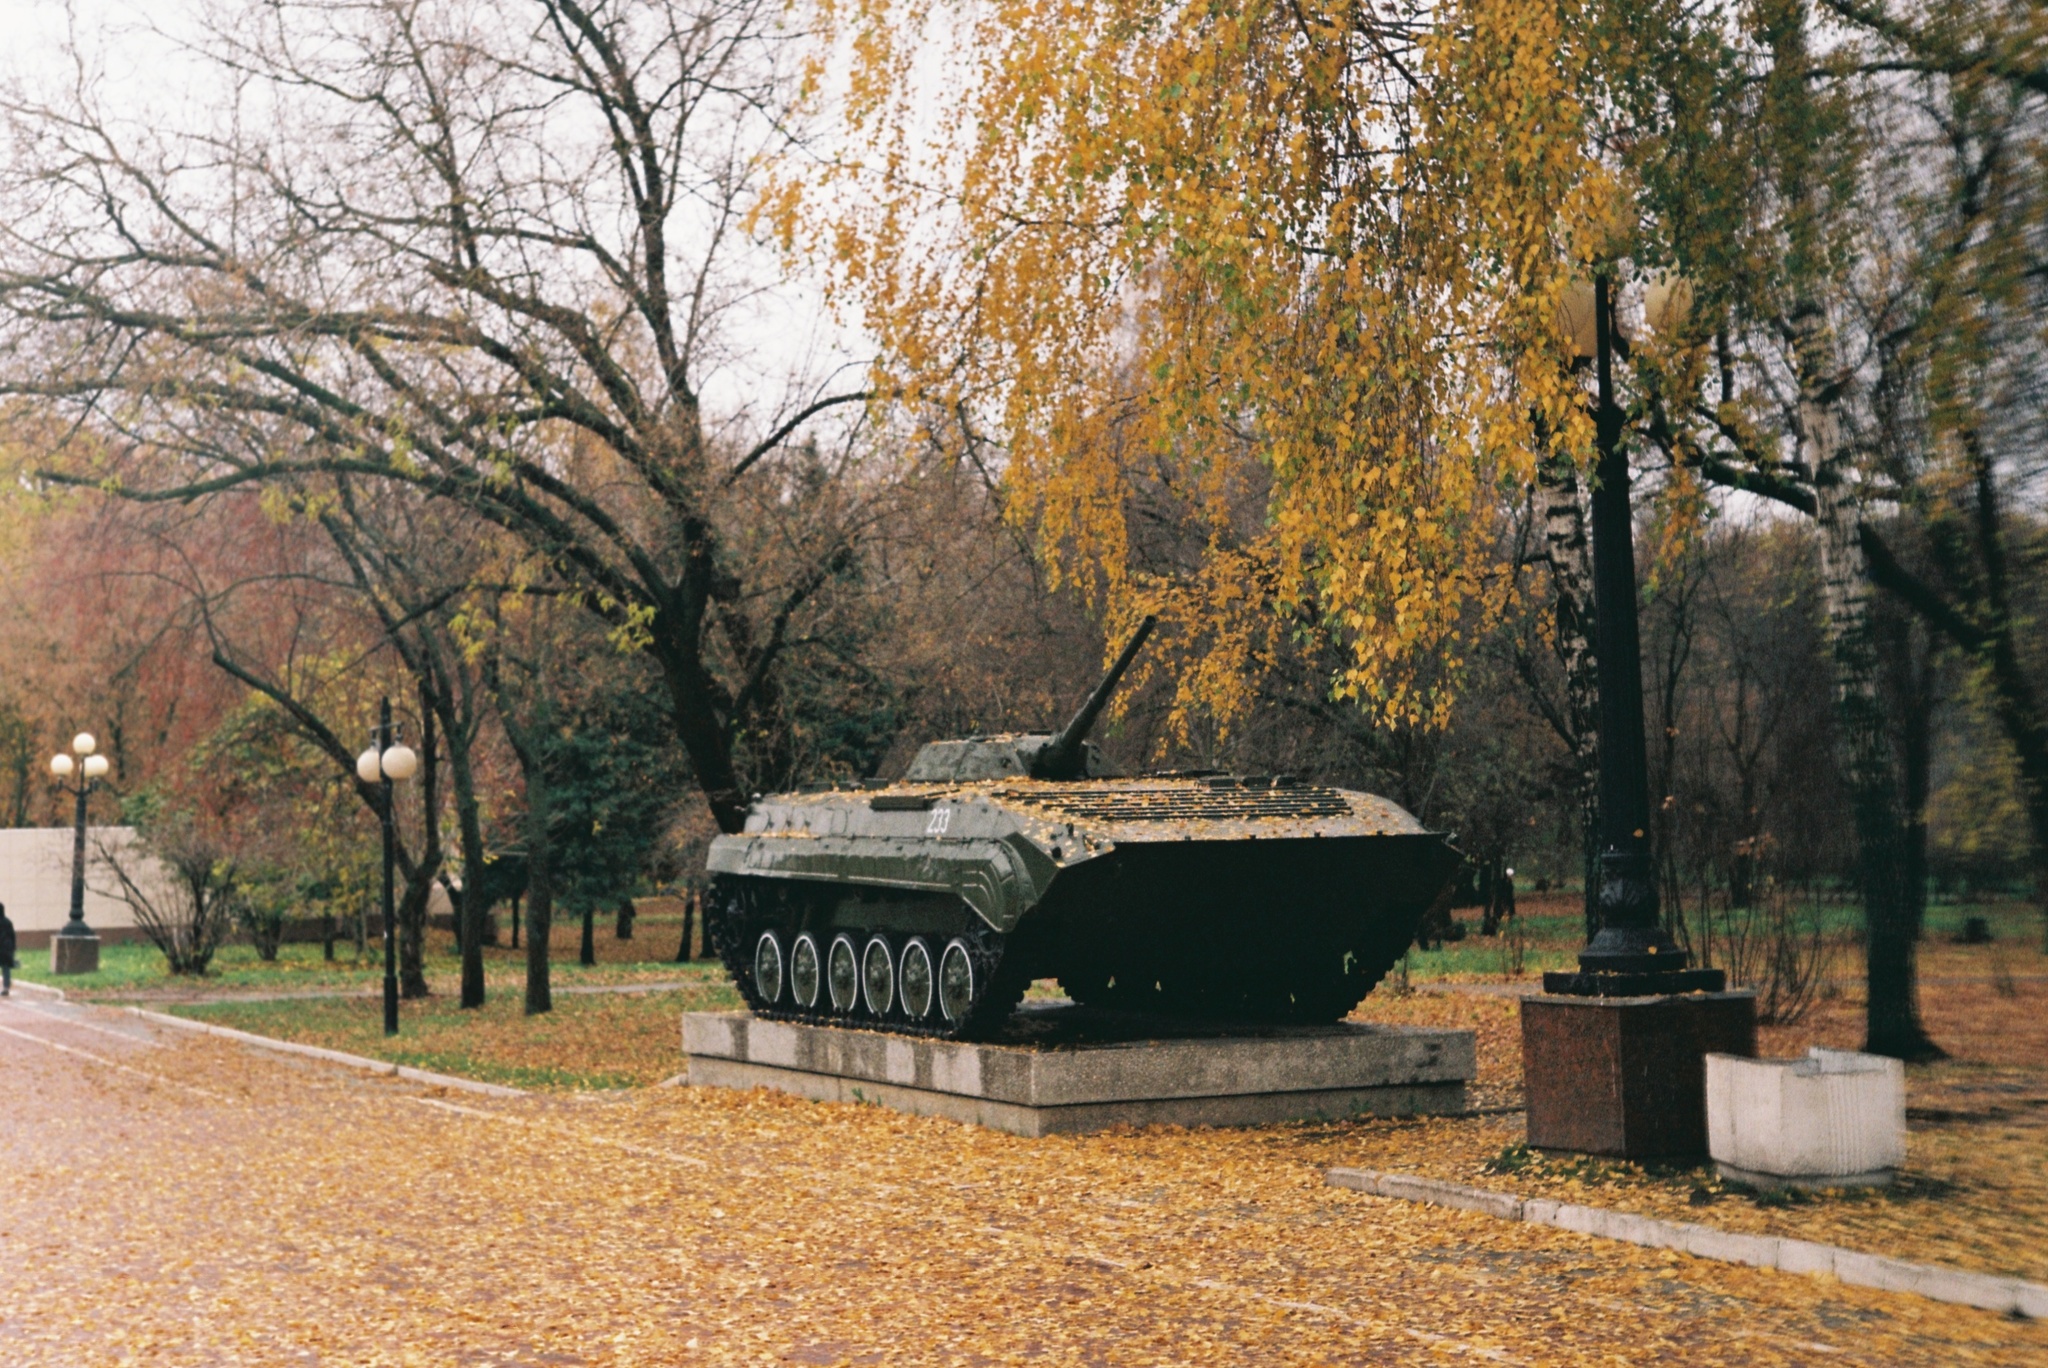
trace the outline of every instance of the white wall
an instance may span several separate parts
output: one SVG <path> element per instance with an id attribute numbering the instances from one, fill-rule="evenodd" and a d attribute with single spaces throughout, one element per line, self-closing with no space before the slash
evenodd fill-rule
<path id="1" fill-rule="evenodd" d="M 18 933 L 49 933 L 61 928 L 69 918 L 74 831 L 70 828 L 0 828 L 0 898 Z M 107 893 L 117 883 L 96 855 L 102 846 L 125 856 L 136 837 L 133 827 L 89 827 L 87 833 L 87 884 L 84 902 L 85 920 L 96 932 L 134 927 L 133 913 L 124 901 Z"/>

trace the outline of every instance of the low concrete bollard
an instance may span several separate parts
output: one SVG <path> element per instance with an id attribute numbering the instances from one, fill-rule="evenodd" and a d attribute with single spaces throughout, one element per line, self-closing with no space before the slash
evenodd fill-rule
<path id="1" fill-rule="evenodd" d="M 1803 1059 L 1755 1059 L 1712 1053 L 1705 1058 L 1709 1151 L 1723 1177 L 1757 1186 L 1836 1187 L 1887 1184 L 1906 1157 L 1904 1065 L 1885 1057 L 1813 1047 Z"/>

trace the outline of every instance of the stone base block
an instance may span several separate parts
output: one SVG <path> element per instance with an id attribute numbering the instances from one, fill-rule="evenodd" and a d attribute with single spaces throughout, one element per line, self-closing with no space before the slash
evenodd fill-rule
<path id="1" fill-rule="evenodd" d="M 1528 1143 L 1535 1147 L 1631 1159 L 1704 1157 L 1708 1150 L 1704 1057 L 1710 1052 L 1754 1057 L 1756 1046 L 1755 997 L 1750 991 L 1625 998 L 1541 995 L 1524 998 L 1521 1007 Z"/>
<path id="2" fill-rule="evenodd" d="M 95 972 L 99 969 L 101 940 L 98 935 L 75 936 L 59 934 L 50 937 L 51 972 L 56 975 L 77 974 Z"/>
<path id="3" fill-rule="evenodd" d="M 1764 1060 L 1712 1054 L 1705 1060 L 1710 1154 L 1724 1168 L 1759 1175 L 1760 1185 L 1839 1186 L 1883 1182 L 1905 1161 L 1907 1140 L 1905 1075 L 1898 1059 L 1815 1047 L 1803 1058 Z"/>
<path id="4" fill-rule="evenodd" d="M 766 1021 L 741 1013 L 685 1013 L 682 1029 L 691 1085 L 743 1088 L 765 1086 L 821 1101 L 869 1102 L 916 1114 L 943 1117 L 1028 1136 L 1096 1130 L 1115 1125 L 1244 1125 L 1368 1115 L 1454 1114 L 1466 1109 L 1465 1085 L 1475 1072 L 1474 1037 L 1466 1031 L 1340 1023 L 1329 1027 L 1257 1028 L 1176 1037 L 1166 1022 L 1069 1006 L 1020 1009 L 1016 1039 L 973 1045 L 837 1027 Z"/>

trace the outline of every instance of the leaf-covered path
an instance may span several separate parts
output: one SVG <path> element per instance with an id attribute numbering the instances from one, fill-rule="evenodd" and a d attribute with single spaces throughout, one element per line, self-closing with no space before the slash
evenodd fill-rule
<path id="1" fill-rule="evenodd" d="M 2048 1359 L 2048 1326 L 1359 1196 L 1325 1186 L 1300 1128 L 1025 1140 L 873 1109 L 682 1089 L 482 1101 L 152 1029 L 131 1016 L 15 999 L 0 1006 L 0 1124 L 10 1176 L 0 1200 L 0 1361 L 11 1365 L 238 1364 L 1102 1363 L 2038 1363 Z M 1366 1138 L 1367 1124 L 1323 1128 L 1336 1146 Z"/>

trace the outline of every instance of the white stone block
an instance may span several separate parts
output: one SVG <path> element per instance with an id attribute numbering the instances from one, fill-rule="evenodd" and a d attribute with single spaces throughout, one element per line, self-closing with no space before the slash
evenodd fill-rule
<path id="1" fill-rule="evenodd" d="M 979 1048 L 962 1045 L 945 1045 L 934 1049 L 931 1058 L 931 1088 L 973 1097 L 983 1096 L 981 1057 Z"/>
<path id="2" fill-rule="evenodd" d="M 1511 1193 L 1500 1193 L 1453 1183 L 1407 1175 L 1387 1174 L 1380 1176 L 1376 1189 L 1381 1196 L 1438 1205 L 1518 1221 L 1522 1215 L 1522 1202 Z"/>
<path id="3" fill-rule="evenodd" d="M 1753 1059 L 1714 1053 L 1705 1058 L 1709 1153 L 1720 1164 L 1749 1173 L 1795 1180 L 1856 1179 L 1894 1170 L 1904 1162 L 1906 1150 L 1904 1065 L 1885 1057 L 1815 1048 L 1801 1059 Z"/>
<path id="4" fill-rule="evenodd" d="M 1607 1237 L 1610 1213 L 1602 1209 L 1576 1204 L 1559 1204 L 1548 1222 L 1557 1228 L 1587 1235 Z"/>
<path id="5" fill-rule="evenodd" d="M 2016 1291 L 2016 1309 L 2018 1314 L 2035 1319 L 2048 1319 L 2048 1285 L 2026 1282 L 2021 1282 Z"/>
<path id="6" fill-rule="evenodd" d="M 1887 1257 L 1839 1249 L 1836 1256 L 1836 1276 L 1843 1283 L 1896 1293 L 1926 1295 L 1928 1266 Z"/>
<path id="7" fill-rule="evenodd" d="M 1641 1246 L 1657 1248 L 1679 1248 L 1670 1224 L 1652 1218 L 1626 1212 L 1614 1211 L 1608 1213 L 1605 1234 L 1606 1238 Z"/>
<path id="8" fill-rule="evenodd" d="M 1786 1273 L 1834 1275 L 1835 1271 L 1836 1248 L 1829 1245 L 1794 1239 L 1781 1239 L 1779 1245 L 1778 1269 Z"/>
<path id="9" fill-rule="evenodd" d="M 1687 1233 L 1692 1227 L 1685 1223 L 1669 1222 L 1646 1217 L 1633 1217 L 1633 1221 L 1641 1223 L 1634 1228 L 1636 1233 L 1627 1236 L 1631 1242 L 1653 1248 L 1663 1248 L 1683 1251 L 1687 1249 Z"/>
<path id="10" fill-rule="evenodd" d="M 1693 1224 L 1687 1231 L 1686 1251 L 1698 1257 L 1759 1267 L 1777 1267 L 1779 1262 L 1779 1242 L 1778 1238 L 1723 1231 Z"/>
<path id="11" fill-rule="evenodd" d="M 788 1024 L 762 1020 L 754 1020 L 746 1023 L 745 1045 L 746 1057 L 749 1062 L 793 1069 L 798 1066 L 798 1034 Z"/>
<path id="12" fill-rule="evenodd" d="M 2017 1311 L 2020 1285 L 2019 1280 L 1993 1276 L 1936 1266 L 1925 1266 L 1915 1290 L 1929 1299 L 2008 1314 Z"/>
<path id="13" fill-rule="evenodd" d="M 734 1021 L 728 1018 L 705 1013 L 684 1013 L 682 1021 L 684 1052 L 689 1055 L 703 1054 L 729 1058 L 739 1054 Z"/>

